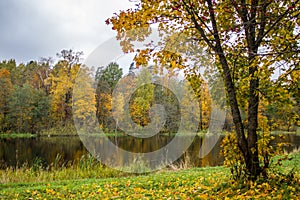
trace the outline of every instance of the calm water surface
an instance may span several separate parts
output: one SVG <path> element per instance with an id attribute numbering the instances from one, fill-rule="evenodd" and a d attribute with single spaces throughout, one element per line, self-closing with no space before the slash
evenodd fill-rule
<path id="1" fill-rule="evenodd" d="M 84 155 L 89 154 L 78 136 L 70 136 L 68 137 L 48 137 L 26 138 L 10 138 L 0 139 L 0 168 L 4 168 L 9 166 L 13 167 L 18 166 L 22 166 L 25 162 L 29 165 L 33 164 L 34 159 L 38 158 L 44 162 L 44 164 L 49 165 L 54 162 L 57 154 L 60 154 L 65 162 L 79 160 Z M 160 136 L 144 139 L 125 136 L 121 136 L 119 137 L 110 137 L 110 140 L 127 151 L 144 153 L 154 151 L 166 145 L 174 138 L 170 136 Z M 183 156 L 176 161 L 177 162 L 184 161 L 187 157 L 193 165 L 198 167 L 205 166 L 215 166 L 222 165 L 224 159 L 220 153 L 222 148 L 220 147 L 221 139 L 218 142 L 207 156 L 201 159 L 199 157 L 199 151 L 204 138 L 196 136 L 192 144 Z M 291 146 L 286 148 L 287 152 L 296 148 L 300 148 L 300 136 L 296 135 L 286 135 L 286 142 L 291 143 Z M 281 140 L 277 137 L 276 138 L 272 145 Z M 101 144 L 101 137 L 96 139 Z"/>

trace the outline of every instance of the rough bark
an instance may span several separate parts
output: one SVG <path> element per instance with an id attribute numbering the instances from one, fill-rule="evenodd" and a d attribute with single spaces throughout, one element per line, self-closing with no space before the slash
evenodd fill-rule
<path id="1" fill-rule="evenodd" d="M 191 15 L 191 19 L 202 39 L 216 54 L 221 66 L 221 72 L 223 76 L 228 97 L 236 133 L 238 141 L 238 145 L 243 155 L 246 165 L 247 170 L 251 178 L 256 178 L 262 170 L 259 164 L 258 149 L 258 138 L 257 131 L 258 127 L 259 85 L 259 77 L 257 77 L 258 65 L 254 62 L 257 56 L 258 48 L 260 47 L 264 37 L 277 26 L 280 21 L 289 14 L 289 9 L 279 15 L 270 26 L 266 29 L 267 19 L 267 8 L 273 1 L 266 1 L 252 0 L 250 4 L 243 0 L 238 1 L 232 0 L 231 2 L 242 23 L 240 25 L 242 26 L 246 39 L 245 47 L 248 51 L 248 69 L 250 81 L 249 80 L 248 119 L 248 125 L 247 134 L 245 134 L 244 126 L 242 121 L 236 94 L 236 89 L 233 83 L 233 78 L 231 75 L 231 70 L 228 64 L 228 59 L 224 53 L 221 40 L 212 0 L 206 0 L 211 26 L 205 26 L 205 22 L 202 21 L 200 16 L 183 0 L 183 4 L 187 12 Z M 209 32 L 209 35 L 213 35 L 213 39 L 209 38 L 202 25 L 204 25 Z"/>
<path id="2" fill-rule="evenodd" d="M 258 78 L 252 78 L 254 79 L 250 81 L 250 89 L 248 105 L 248 135 L 247 140 L 248 144 L 248 148 L 250 155 L 249 157 L 245 158 L 246 166 L 250 173 L 253 178 L 257 177 L 260 173 L 261 170 L 259 164 L 258 151 L 258 147 L 257 143 L 258 139 L 257 137 L 258 119 L 258 114 L 259 96 L 257 90 L 259 85 L 259 81 Z M 255 69 L 250 68 L 250 74 L 254 73 Z"/>
<path id="3" fill-rule="evenodd" d="M 255 18 L 255 12 L 248 18 L 248 13 L 245 5 L 245 1 L 241 1 L 243 8 L 239 10 L 237 10 L 241 18 L 244 23 L 244 28 L 247 42 L 248 46 L 249 64 L 249 75 L 252 77 L 250 81 L 248 116 L 249 127 L 248 128 L 248 135 L 246 140 L 244 128 L 242 121 L 236 96 L 235 88 L 233 82 L 231 75 L 231 71 L 228 65 L 226 57 L 223 51 L 215 18 L 212 4 L 211 0 L 207 1 L 210 12 L 210 16 L 214 33 L 215 43 L 215 51 L 217 54 L 221 63 L 223 72 L 223 76 L 225 83 L 231 109 L 233 120 L 238 141 L 238 145 L 243 155 L 246 165 L 247 170 L 250 175 L 250 177 L 255 178 L 260 174 L 260 169 L 258 157 L 257 136 L 257 130 L 258 124 L 257 120 L 258 112 L 259 97 L 257 91 L 259 83 L 259 79 L 254 75 L 257 71 L 257 66 L 252 67 L 250 64 L 253 60 L 257 51 L 258 44 L 255 41 L 255 27 L 256 23 Z M 253 0 L 252 3 L 252 10 L 256 12 L 258 1 Z"/>

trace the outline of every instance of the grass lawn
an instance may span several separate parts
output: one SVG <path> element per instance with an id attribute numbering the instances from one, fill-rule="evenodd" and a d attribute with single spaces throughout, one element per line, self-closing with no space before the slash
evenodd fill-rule
<path id="1" fill-rule="evenodd" d="M 30 138 L 35 137 L 38 135 L 27 133 L 12 133 L 8 134 L 4 133 L 0 133 L 0 139 L 3 138 Z"/>
<path id="2" fill-rule="evenodd" d="M 29 182 L 5 181 L 3 178 L 0 187 L 0 199 L 210 199 L 252 199 L 256 198 L 263 199 L 300 199 L 300 153 L 290 155 L 294 159 L 285 161 L 271 176 L 269 180 L 261 179 L 255 182 L 244 183 L 236 181 L 232 181 L 230 175 L 230 170 L 224 167 L 218 167 L 196 168 L 174 171 L 169 171 L 165 170 L 145 175 L 138 175 L 122 176 L 111 178 L 74 178 L 67 180 L 63 180 L 63 176 L 57 180 L 47 181 L 40 179 L 37 173 L 37 180 Z M 287 174 L 286 176 L 275 174 L 281 172 Z M 294 167 L 294 174 L 288 174 Z M 12 171 L 10 176 L 14 176 Z M 1 176 L 6 176 L 3 172 Z"/>

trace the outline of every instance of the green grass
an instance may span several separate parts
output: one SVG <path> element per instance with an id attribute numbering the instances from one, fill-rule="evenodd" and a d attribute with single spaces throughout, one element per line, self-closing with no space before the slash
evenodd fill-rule
<path id="1" fill-rule="evenodd" d="M 58 153 L 54 162 L 49 166 L 44 166 L 40 159 L 35 159 L 34 163 L 30 167 L 25 165 L 21 167 L 17 168 L 9 168 L 0 170 L 0 184 L 14 183 L 37 182 L 57 181 L 66 180 L 71 180 L 91 178 L 98 178 L 117 177 L 126 176 L 129 174 L 110 168 L 106 167 L 103 165 L 90 155 L 86 155 L 82 156 L 80 160 L 72 163 L 71 162 L 67 163 L 63 162 L 62 157 Z"/>
<path id="2" fill-rule="evenodd" d="M 43 130 L 39 135 L 42 136 L 71 136 L 78 135 L 77 131 L 76 131 L 75 127 L 69 125 L 65 127 L 61 126 L 54 127 L 50 129 L 46 130 Z M 26 133 L 0 133 L 0 139 L 3 138 L 24 138 L 35 137 L 39 136 L 36 134 Z M 300 128 L 298 128 L 297 131 L 290 132 L 286 131 L 272 131 L 273 136 L 274 135 L 285 134 L 295 134 L 300 135 Z M 105 132 L 105 136 L 126 136 L 126 134 L 122 132 Z M 190 133 L 160 133 L 160 135 L 165 136 L 186 135 Z M 207 134 L 207 130 L 202 130 L 196 134 L 197 136 L 202 137 L 209 136 L 209 134 Z M 91 135 L 104 136 L 104 135 L 97 133 L 93 134 L 89 134 Z M 227 133 L 222 131 L 221 135 L 225 135 Z"/>
<path id="3" fill-rule="evenodd" d="M 23 179 L 19 176 L 19 180 L 12 181 L 6 180 L 0 186 L 0 199 L 99 199 L 209 199 L 252 199 L 256 198 L 263 199 L 271 199 L 275 198 L 282 199 L 298 199 L 300 194 L 300 168 L 299 164 L 300 158 L 300 153 L 289 155 L 293 160 L 284 160 L 282 165 L 275 171 L 281 171 L 287 175 L 277 174 L 273 174 L 268 180 L 260 179 L 255 182 L 240 183 L 232 181 L 230 174 L 230 170 L 224 167 L 193 168 L 189 169 L 172 171 L 168 170 L 164 170 L 144 175 L 133 175 L 125 174 L 121 172 L 111 171 L 107 168 L 93 168 L 91 162 L 85 161 L 77 171 L 74 169 L 69 171 L 65 171 L 64 175 L 58 176 L 59 172 L 67 169 L 61 169 L 45 172 L 37 171 L 35 180 L 28 181 Z M 40 173 L 48 173 L 50 174 L 56 172 L 57 177 L 52 179 L 42 178 Z M 74 176 L 67 175 L 67 174 L 75 174 L 82 173 L 82 175 Z M 290 172 L 294 167 L 294 173 L 292 177 Z M 8 174 L 7 176 L 13 176 L 13 174 Z M 276 159 L 283 158 L 278 156 Z"/>
<path id="4" fill-rule="evenodd" d="M 297 134 L 297 136 L 300 132 L 298 131 L 299 132 L 295 131 L 271 131 L 272 136 L 273 135 L 277 135 L 284 134 L 282 135 L 289 134 Z"/>
<path id="5" fill-rule="evenodd" d="M 0 133 L 0 139 L 3 138 L 30 138 L 38 136 L 36 134 L 26 133 L 9 133 L 11 134 L 4 133 Z"/>
<path id="6" fill-rule="evenodd" d="M 10 199 L 47 198 L 48 199 L 64 198 L 83 199 L 110 199 L 114 198 L 123 199 L 134 199 L 147 198 L 157 199 L 166 197 L 186 199 L 188 197 L 197 196 L 198 191 L 205 190 L 210 187 L 211 181 L 216 180 L 215 175 L 219 173 L 219 178 L 226 177 L 226 170 L 220 168 L 202 168 L 171 172 L 162 172 L 141 176 L 135 176 L 116 178 L 108 178 L 100 179 L 92 178 L 88 179 L 66 180 L 50 182 L 32 183 L 8 183 L 1 186 L 0 197 Z M 201 185 L 199 180 L 202 180 Z"/>
<path id="7" fill-rule="evenodd" d="M 280 173 L 287 174 L 293 171 L 299 174 L 300 174 L 300 149 L 294 149 L 294 151 L 293 152 L 289 154 L 285 153 L 285 155 L 277 156 L 275 156 L 272 160 L 271 165 L 271 169 L 275 169 L 276 170 Z"/>

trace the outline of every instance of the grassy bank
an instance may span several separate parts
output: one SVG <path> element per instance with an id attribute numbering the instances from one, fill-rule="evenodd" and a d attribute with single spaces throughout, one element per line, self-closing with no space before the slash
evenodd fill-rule
<path id="1" fill-rule="evenodd" d="M 45 172 L 37 171 L 35 180 L 28 181 L 21 178 L 19 173 L 19 180 L 7 180 L 8 177 L 16 176 L 16 171 L 11 170 L 1 171 L 2 181 L 0 188 L 0 199 L 61 199 L 127 199 L 206 199 L 210 198 L 215 199 L 243 199 L 252 198 L 271 199 L 275 198 L 282 199 L 298 199 L 300 196 L 300 154 L 289 155 L 294 159 L 284 161 L 282 166 L 277 166 L 274 174 L 267 180 L 262 179 L 256 182 L 242 183 L 232 181 L 230 177 L 230 170 L 224 167 L 195 168 L 182 170 L 165 170 L 145 175 L 131 175 L 105 168 L 90 168 L 86 166 L 76 170 L 64 171 L 68 169 L 59 168 L 61 169 Z M 42 178 L 42 173 L 48 173 L 48 178 L 55 174 L 52 179 Z M 81 175 L 72 176 L 66 174 L 79 174 L 81 169 Z M 293 168 L 294 174 L 290 173 Z M 286 175 L 279 175 L 283 173 Z"/>
<path id="2" fill-rule="evenodd" d="M 64 127 L 62 126 L 59 126 L 46 130 L 41 131 L 39 134 L 23 133 L 0 133 L 0 139 L 3 138 L 28 138 L 42 136 L 47 136 L 45 137 L 54 136 L 78 136 L 78 133 L 76 129 L 72 126 L 68 126 Z M 274 135 L 278 135 L 283 134 L 283 135 L 287 134 L 291 134 L 300 135 L 300 128 L 298 128 L 297 131 L 287 132 L 289 131 L 272 131 L 271 134 Z M 122 132 L 105 132 L 105 136 L 111 137 L 114 136 L 126 136 L 126 134 Z M 164 136 L 187 135 L 190 133 L 161 133 L 158 135 Z M 210 136 L 210 134 L 206 131 L 208 130 L 199 131 L 196 135 L 200 137 Z M 104 135 L 97 133 L 93 134 L 89 134 L 91 135 L 98 136 L 104 136 Z M 223 132 L 222 131 L 221 135 L 225 136 L 226 132 Z"/>
<path id="3" fill-rule="evenodd" d="M 4 134 L 0 134 L 0 139 L 3 138 L 28 138 L 37 137 L 37 136 L 36 134 L 24 133 L 12 133 L 8 134 L 6 133 L 2 133 Z"/>
<path id="4" fill-rule="evenodd" d="M 128 176 L 128 174 L 111 168 L 106 167 L 90 155 L 86 155 L 82 156 L 80 160 L 71 162 L 64 162 L 60 154 L 59 153 L 56 157 L 54 162 L 49 166 L 45 166 L 41 159 L 36 158 L 31 166 L 24 164 L 23 166 L 16 168 L 12 168 L 12 167 L 0 170 L 0 184 L 21 183 L 30 183 L 49 182 L 67 180 L 72 180 L 94 178 L 102 178 L 117 177 Z"/>

